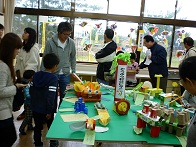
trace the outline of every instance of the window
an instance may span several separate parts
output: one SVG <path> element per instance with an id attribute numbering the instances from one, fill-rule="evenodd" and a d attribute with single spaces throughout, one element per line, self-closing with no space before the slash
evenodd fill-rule
<path id="1" fill-rule="evenodd" d="M 71 8 L 71 0 L 40 0 L 40 8 L 48 9 L 52 9 L 55 10 L 53 9 L 60 10 L 65 10 L 69 11 Z"/>
<path id="2" fill-rule="evenodd" d="M 12 31 L 17 34 L 21 37 L 22 37 L 22 35 L 24 31 L 24 30 L 26 27 L 30 27 L 36 30 L 37 30 L 37 16 L 31 15 L 20 14 L 16 14 L 14 15 L 13 26 Z M 18 25 L 19 24 L 21 25 Z"/>
<path id="3" fill-rule="evenodd" d="M 195 4 L 195 0 L 189 0 L 187 3 L 187 0 L 178 0 L 177 13 L 176 17 L 177 19 L 186 20 L 196 20 L 195 13 L 196 13 Z"/>
<path id="4" fill-rule="evenodd" d="M 107 13 L 107 8 L 108 4 L 107 0 L 76 0 L 75 7 L 75 11 L 78 12 L 98 13 Z"/>
<path id="5" fill-rule="evenodd" d="M 169 64 L 169 58 L 171 50 L 172 35 L 173 27 L 174 26 L 168 25 L 160 25 L 144 23 L 143 27 L 144 29 L 144 35 L 152 35 L 155 41 L 156 42 L 161 45 L 164 46 L 167 52 L 167 56 L 168 66 Z M 144 47 L 142 51 L 141 50 L 140 61 L 142 62 L 144 60 L 147 49 L 144 45 Z"/>
<path id="6" fill-rule="evenodd" d="M 104 29 L 114 27 L 115 34 L 114 39 L 118 46 L 117 50 L 123 50 L 128 52 L 135 51 L 137 44 L 138 28 L 145 30 L 145 35 L 150 33 L 158 43 L 162 44 L 166 48 L 167 54 L 168 67 L 178 68 L 180 58 L 184 57 L 175 55 L 179 50 L 183 51 L 184 47 L 182 43 L 182 39 L 177 32 L 184 30 L 185 32 L 184 36 L 190 36 L 195 40 L 196 29 L 195 26 L 196 20 L 193 14 L 196 12 L 193 4 L 196 2 L 193 0 L 170 0 L 120 0 L 122 1 L 114 0 L 16 0 L 15 16 L 14 19 L 13 31 L 20 35 L 21 35 L 25 27 L 34 27 L 38 33 L 38 42 L 43 51 L 45 47 L 45 43 L 56 31 L 59 22 L 70 20 L 74 27 L 74 32 L 73 36 L 76 44 L 77 54 L 77 61 L 96 62 L 91 52 L 96 52 L 103 47 L 104 37 L 103 39 Z M 140 63 L 145 57 L 145 46 L 140 55 Z M 91 51 L 83 51 L 86 45 L 91 45 L 90 49 Z M 144 11 L 142 15 L 140 17 L 140 11 Z M 176 31 L 172 32 L 175 26 Z M 56 14 L 58 16 L 50 16 Z M 58 10 L 57 13 L 53 10 Z M 33 14 L 29 15 L 30 11 Z M 41 9 L 40 12 L 36 10 Z"/>
<path id="7" fill-rule="evenodd" d="M 175 33 L 173 46 L 172 59 L 171 66 L 174 67 L 178 67 L 182 59 L 184 58 L 185 50 L 183 42 L 183 39 L 186 37 L 190 37 L 194 39 L 192 40 L 196 40 L 196 28 L 184 27 L 176 27 Z M 196 41 L 195 44 L 196 46 Z"/>
<path id="8" fill-rule="evenodd" d="M 145 5 L 144 16 L 147 17 L 158 18 L 162 18 L 173 19 L 174 17 L 175 12 L 175 8 L 176 0 L 145 0 Z"/>
<path id="9" fill-rule="evenodd" d="M 138 16 L 140 16 L 141 0 L 119 0 L 121 1 L 117 0 L 110 0 L 109 3 L 109 14 L 127 15 Z"/>
<path id="10" fill-rule="evenodd" d="M 106 21 L 104 20 L 97 20 L 81 18 L 76 18 L 75 21 L 74 30 L 75 28 L 74 34 L 74 38 L 76 46 L 77 52 L 77 61 L 95 62 L 96 61 L 92 53 L 93 52 L 95 53 L 101 49 L 104 45 L 104 32 L 106 28 Z M 83 49 L 88 45 L 90 45 L 88 49 Z"/>
<path id="11" fill-rule="evenodd" d="M 46 42 L 55 34 L 57 33 L 57 27 L 60 22 L 65 21 L 69 21 L 69 18 L 62 17 L 48 16 L 40 16 L 40 20 L 39 25 L 40 31 L 39 29 L 40 34 L 37 36 L 39 36 L 38 41 L 41 47 L 41 52 L 44 52 Z"/>
<path id="12" fill-rule="evenodd" d="M 108 28 L 112 28 L 113 29 L 115 34 L 113 39 L 117 44 L 118 47 L 117 50 L 122 50 L 128 52 L 135 52 L 135 50 L 132 50 L 132 46 L 136 45 L 137 33 L 138 24 L 137 23 L 125 22 L 113 21 L 109 21 L 108 24 Z"/>
<path id="13" fill-rule="evenodd" d="M 15 4 L 16 7 L 31 8 L 38 8 L 38 0 L 14 0 L 16 1 Z"/>

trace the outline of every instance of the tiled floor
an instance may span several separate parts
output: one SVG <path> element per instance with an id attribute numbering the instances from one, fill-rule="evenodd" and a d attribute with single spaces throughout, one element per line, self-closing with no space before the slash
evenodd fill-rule
<path id="1" fill-rule="evenodd" d="M 33 140 L 33 131 L 27 131 L 27 135 L 20 135 L 18 130 L 22 121 L 17 121 L 16 118 L 21 112 L 23 110 L 21 110 L 17 112 L 13 112 L 14 116 L 14 120 L 18 136 L 17 140 L 13 146 L 14 147 L 34 147 Z M 111 143 L 104 143 L 103 142 L 102 147 L 172 147 L 170 146 L 152 145 L 140 144 L 129 144 Z M 60 141 L 59 147 L 90 147 L 92 146 L 83 145 L 82 142 L 66 141 Z M 43 136 L 44 147 L 49 147 L 49 142 L 44 136 L 45 136 L 47 131 L 46 126 L 45 127 L 43 131 Z"/>

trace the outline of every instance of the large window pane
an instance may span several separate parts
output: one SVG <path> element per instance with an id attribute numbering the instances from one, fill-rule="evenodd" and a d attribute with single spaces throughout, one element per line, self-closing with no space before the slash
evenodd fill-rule
<path id="1" fill-rule="evenodd" d="M 189 1 L 185 0 L 178 0 L 177 13 L 176 17 L 177 19 L 188 20 L 196 20 L 195 13 L 196 13 L 195 4 L 195 0 L 187 0 Z"/>
<path id="2" fill-rule="evenodd" d="M 33 29 L 37 30 L 37 16 L 31 15 L 19 14 L 15 14 L 13 20 L 13 26 L 12 31 L 17 34 L 21 37 L 23 33 L 25 28 L 28 27 L 35 28 Z"/>
<path id="3" fill-rule="evenodd" d="M 183 42 L 183 39 L 186 37 L 190 37 L 194 39 L 192 40 L 196 40 L 196 28 L 184 27 L 176 27 L 174 39 L 173 48 L 174 48 L 172 54 L 172 58 L 171 67 L 178 67 L 180 62 L 184 57 L 185 50 Z M 194 47 L 196 45 L 196 41 L 195 43 Z"/>
<path id="4" fill-rule="evenodd" d="M 132 50 L 132 47 L 136 45 L 137 33 L 138 24 L 136 23 L 123 22 L 119 22 L 109 21 L 108 24 L 108 28 L 112 28 L 114 30 L 115 34 L 113 40 L 117 43 L 118 47 L 117 50 L 122 50 L 128 52 L 133 52 L 136 50 Z M 133 49 L 135 49 L 134 47 Z"/>
<path id="5" fill-rule="evenodd" d="M 45 48 L 45 45 L 47 41 L 48 40 L 55 34 L 57 33 L 57 27 L 60 22 L 65 21 L 69 21 L 69 18 L 63 17 L 47 16 L 40 16 L 39 28 L 39 30 L 40 28 L 39 33 L 40 31 L 38 41 L 41 46 L 41 52 L 43 52 Z"/>
<path id="6" fill-rule="evenodd" d="M 40 8 L 49 9 L 64 10 L 65 10 L 69 11 L 71 8 L 71 0 L 40 0 Z"/>
<path id="7" fill-rule="evenodd" d="M 119 0 L 121 1 L 117 0 L 110 0 L 109 3 L 109 14 L 127 15 L 138 16 L 140 15 L 141 1 L 142 0 Z"/>
<path id="8" fill-rule="evenodd" d="M 176 0 L 145 0 L 145 4 L 144 15 L 145 17 L 162 18 L 172 19 L 174 18 L 175 8 Z"/>
<path id="9" fill-rule="evenodd" d="M 15 6 L 18 7 L 31 8 L 38 8 L 38 0 L 15 0 Z"/>
<path id="10" fill-rule="evenodd" d="M 74 38 L 76 46 L 77 52 L 77 61 L 95 62 L 96 61 L 94 57 L 91 53 L 92 50 L 95 53 L 101 49 L 103 47 L 104 43 L 104 32 L 106 28 L 106 21 L 104 20 L 96 20 L 88 19 L 82 18 L 84 19 L 78 18 L 76 19 L 75 20 L 75 24 L 74 28 L 75 28 L 74 34 Z M 83 49 L 87 46 L 85 45 L 91 45 L 91 47 L 86 51 Z"/>
<path id="11" fill-rule="evenodd" d="M 161 45 L 164 46 L 167 52 L 167 63 L 169 63 L 169 56 L 171 51 L 171 47 L 172 35 L 173 26 L 169 25 L 160 25 L 144 23 L 143 28 L 144 26 L 144 35 L 152 35 L 155 41 L 156 42 Z M 146 55 L 147 48 L 144 45 L 142 52 L 141 50 L 140 61 L 141 63 L 144 59 Z M 168 65 L 169 67 L 169 64 Z"/>
<path id="12" fill-rule="evenodd" d="M 78 12 L 86 12 L 90 13 L 88 12 L 95 13 L 107 13 L 107 7 L 108 3 L 107 0 L 76 0 L 75 3 L 75 11 Z"/>

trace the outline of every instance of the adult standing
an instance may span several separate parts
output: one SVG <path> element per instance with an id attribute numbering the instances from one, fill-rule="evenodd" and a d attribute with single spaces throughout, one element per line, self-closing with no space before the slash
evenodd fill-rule
<path id="1" fill-rule="evenodd" d="M 140 64 L 138 69 L 142 69 L 146 67 L 148 67 L 149 74 L 152 84 L 153 87 L 156 88 L 157 78 L 156 79 L 155 74 L 161 74 L 163 76 L 160 80 L 160 88 L 163 89 L 163 92 L 166 92 L 167 83 L 168 75 L 167 61 L 166 56 L 167 58 L 167 53 L 164 47 L 158 44 L 154 40 L 152 36 L 148 35 L 146 35 L 143 40 L 144 45 L 149 49 L 150 49 L 151 52 L 152 53 L 148 55 L 141 64 Z M 147 59 L 151 60 L 151 63 L 149 65 L 145 63 Z"/>
<path id="2" fill-rule="evenodd" d="M 14 96 L 16 93 L 17 89 L 25 86 L 27 85 L 22 84 L 18 84 L 18 83 L 14 85 L 15 81 L 15 73 L 14 69 L 13 62 L 16 56 L 19 52 L 19 50 L 22 46 L 22 43 L 20 37 L 13 33 L 7 33 L 2 39 L 0 45 L 0 96 L 0 139 L 1 137 L 0 146 L 3 147 L 11 147 L 17 139 L 16 132 L 13 120 L 12 107 L 13 100 Z"/>
<path id="3" fill-rule="evenodd" d="M 72 31 L 72 27 L 70 23 L 68 22 L 62 22 L 58 25 L 57 32 L 52 38 L 47 41 L 46 46 L 44 51 L 44 55 L 50 53 L 54 53 L 59 57 L 60 61 L 60 62 L 55 72 L 54 72 L 58 77 L 59 86 L 60 90 L 60 103 L 58 104 L 61 104 L 63 97 L 64 99 L 66 87 L 70 82 L 70 68 L 72 73 L 75 73 L 76 67 L 76 50 L 74 40 L 70 38 Z M 41 65 L 41 70 L 44 70 L 43 61 Z"/>
<path id="4" fill-rule="evenodd" d="M 36 42 L 36 31 L 32 28 L 28 27 L 24 29 L 24 32 L 22 36 L 23 42 L 23 46 L 18 55 L 16 58 L 16 62 L 15 69 L 17 74 L 18 72 L 18 78 L 22 78 L 23 76 L 24 71 L 28 70 L 32 70 L 36 72 L 39 71 L 40 67 L 40 57 L 39 55 L 40 51 L 37 43 Z M 17 117 L 17 120 L 20 120 L 24 118 L 24 112 Z"/>
<path id="5" fill-rule="evenodd" d="M 186 50 L 185 52 L 185 56 L 184 56 L 183 60 L 187 58 L 192 56 L 196 56 L 196 48 L 194 46 L 194 40 L 190 37 L 185 37 L 183 40 L 184 46 Z M 184 90 L 185 90 L 183 86 L 181 86 L 181 96 L 183 94 Z"/>
<path id="6" fill-rule="evenodd" d="M 1 23 L 0 26 L 0 42 L 2 38 L 4 33 L 5 28 L 4 27 Z"/>
<path id="7" fill-rule="evenodd" d="M 114 31 L 111 29 L 106 29 L 104 35 L 104 42 L 105 44 L 103 48 L 95 54 L 95 57 L 98 63 L 97 69 L 96 76 L 98 83 L 102 83 L 108 85 L 109 85 L 109 82 L 106 81 L 104 75 L 105 72 L 110 72 L 110 70 L 112 63 L 113 60 L 116 55 L 116 52 L 117 44 L 112 40 L 114 36 Z"/>
<path id="8" fill-rule="evenodd" d="M 183 41 L 184 45 L 185 49 L 186 49 L 184 58 L 183 59 L 183 60 L 187 58 L 192 56 L 196 56 L 196 48 L 194 46 L 194 40 L 190 37 L 186 37 L 186 39 L 185 37 Z"/>

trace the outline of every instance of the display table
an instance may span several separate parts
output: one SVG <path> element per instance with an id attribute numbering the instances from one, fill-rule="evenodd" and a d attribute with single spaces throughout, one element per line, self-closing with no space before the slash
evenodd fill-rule
<path id="1" fill-rule="evenodd" d="M 143 131 L 143 133 L 137 136 L 133 130 L 133 126 L 137 126 L 137 118 L 134 112 L 137 110 L 142 110 L 141 106 L 132 106 L 127 115 L 120 116 L 115 113 L 112 109 L 113 105 L 113 98 L 114 100 L 112 93 L 111 93 L 107 95 L 102 95 L 102 99 L 101 102 L 105 105 L 108 110 L 109 115 L 110 113 L 111 122 L 106 126 L 110 128 L 109 129 L 108 131 L 104 133 L 96 133 L 96 135 L 95 140 L 99 142 L 107 142 L 138 143 L 156 144 L 165 145 L 180 145 L 180 143 L 176 136 L 172 134 L 170 134 L 166 132 L 161 131 L 159 137 L 153 138 L 150 135 L 150 127 L 146 127 Z M 69 141 L 83 141 L 85 134 L 85 129 L 84 129 L 80 131 L 74 131 L 69 128 L 69 124 L 72 124 L 70 123 L 65 123 L 61 117 L 60 114 L 72 114 L 75 112 L 57 112 L 57 113 L 53 122 L 46 136 L 47 139 L 53 139 Z M 85 103 L 88 108 L 88 116 L 91 117 L 97 115 L 97 111 L 94 107 L 94 102 L 87 102 Z M 63 101 L 60 107 L 61 108 L 67 108 L 74 107 L 73 104 L 65 101 Z M 66 96 L 75 96 L 74 92 L 69 90 Z M 107 92 L 110 90 L 102 89 L 102 92 Z M 132 105 L 134 103 L 133 102 L 132 98 L 129 99 Z M 98 122 L 98 120 L 96 125 L 101 126 Z"/>

